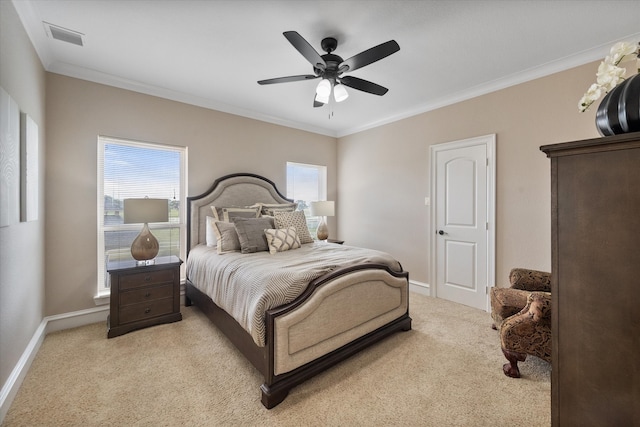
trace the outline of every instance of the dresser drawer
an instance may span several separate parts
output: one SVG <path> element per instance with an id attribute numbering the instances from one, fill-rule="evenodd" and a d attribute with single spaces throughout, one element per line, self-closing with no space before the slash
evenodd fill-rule
<path id="1" fill-rule="evenodd" d="M 128 323 L 172 313 L 173 311 L 173 298 L 166 298 L 143 303 L 129 305 L 125 307 L 121 307 L 119 311 L 119 320 L 121 324 Z"/>
<path id="2" fill-rule="evenodd" d="M 169 283 L 162 285 L 158 285 L 121 292 L 119 298 L 119 302 L 120 306 L 126 306 L 126 305 L 144 302 L 149 302 L 160 299 L 167 298 L 171 298 L 173 295 L 173 284 Z"/>
<path id="3" fill-rule="evenodd" d="M 156 284 L 170 282 L 174 282 L 174 269 L 166 269 L 157 271 L 136 273 L 134 274 L 121 275 L 119 279 L 119 289 L 123 290 L 141 287 Z"/>

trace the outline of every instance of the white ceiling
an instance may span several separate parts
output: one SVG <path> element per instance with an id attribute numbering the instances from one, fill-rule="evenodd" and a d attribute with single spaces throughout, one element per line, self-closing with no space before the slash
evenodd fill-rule
<path id="1" fill-rule="evenodd" d="M 385 0 L 346 1 L 238 0 L 229 1 L 125 0 L 14 0 L 15 6 L 43 64 L 48 71 L 323 134 L 339 137 L 602 58 L 612 44 L 620 40 L 639 41 L 640 1 L 557 1 L 417 1 Z M 386 86 L 390 91 L 382 97 L 347 88 L 351 97 L 332 107 L 312 108 L 316 80 L 261 86 L 255 82 L 262 79 L 312 73 L 312 67 L 281 34 L 288 30 L 298 31 L 321 55 L 320 40 L 330 35 L 338 39 L 336 54 L 346 58 L 394 38 L 402 50 L 378 62 L 348 74 Z M 42 21 L 83 33 L 83 48 L 48 37 Z M 576 105 L 582 93 L 576 93 Z"/>

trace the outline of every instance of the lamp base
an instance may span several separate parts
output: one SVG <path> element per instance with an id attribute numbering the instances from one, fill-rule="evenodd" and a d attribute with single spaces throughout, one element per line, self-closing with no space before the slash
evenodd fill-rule
<path id="1" fill-rule="evenodd" d="M 159 245 L 158 241 L 150 231 L 147 223 L 145 223 L 142 230 L 133 242 L 131 246 L 131 253 L 134 259 L 140 262 L 146 263 L 156 257 L 159 251 Z"/>
<path id="2" fill-rule="evenodd" d="M 318 240 L 326 240 L 328 237 L 328 228 L 326 223 L 323 218 L 322 218 L 318 226 L 317 231 L 317 236 Z"/>

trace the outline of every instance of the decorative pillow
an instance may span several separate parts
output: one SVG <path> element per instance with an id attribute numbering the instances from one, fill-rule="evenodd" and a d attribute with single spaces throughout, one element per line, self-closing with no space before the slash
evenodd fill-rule
<path id="1" fill-rule="evenodd" d="M 236 217 L 251 218 L 257 218 L 260 214 L 260 206 L 246 207 L 221 207 L 211 206 L 215 219 L 219 221 L 232 222 L 232 218 Z"/>
<path id="2" fill-rule="evenodd" d="M 296 227 L 289 227 L 285 229 L 267 229 L 264 231 L 268 244 L 270 254 L 296 249 L 301 247 L 301 243 L 296 231 Z"/>
<path id="3" fill-rule="evenodd" d="M 251 219 L 236 217 L 233 219 L 241 248 L 243 254 L 269 250 L 268 244 L 265 235 L 264 230 L 274 228 L 274 219 L 268 217 Z"/>
<path id="4" fill-rule="evenodd" d="M 312 243 L 313 240 L 308 229 L 305 215 L 303 211 L 295 211 L 291 212 L 276 212 L 274 216 L 275 220 L 275 226 L 280 229 L 282 228 L 295 227 L 301 243 Z"/>
<path id="5" fill-rule="evenodd" d="M 276 212 L 292 212 L 296 210 L 298 205 L 297 203 L 291 202 L 293 203 L 275 204 L 258 203 L 254 206 L 258 205 L 261 211 L 261 215 L 266 216 L 274 216 Z"/>
<path id="6" fill-rule="evenodd" d="M 215 226 L 214 225 L 215 221 L 214 217 L 206 216 L 206 245 L 211 247 L 216 246 L 217 242 L 217 239 L 215 229 L 214 231 Z"/>
<path id="7" fill-rule="evenodd" d="M 236 252 L 241 250 L 241 247 L 235 225 L 231 223 L 219 221 L 216 220 L 213 227 L 217 237 L 217 254 L 223 254 L 229 252 Z"/>

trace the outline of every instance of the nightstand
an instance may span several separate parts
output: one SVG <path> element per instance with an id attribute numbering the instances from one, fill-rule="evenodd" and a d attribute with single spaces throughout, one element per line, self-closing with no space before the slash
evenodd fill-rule
<path id="1" fill-rule="evenodd" d="M 110 312 L 108 320 L 108 338 L 116 337 L 134 330 L 160 324 L 183 320 L 180 311 L 180 266 L 182 262 L 176 255 L 166 257 L 157 257 L 153 265 L 137 266 L 135 260 L 109 262 L 106 267 L 110 277 Z"/>
<path id="2" fill-rule="evenodd" d="M 327 242 L 330 243 L 339 244 L 343 244 L 344 242 L 344 240 L 328 239 L 327 238 Z"/>

